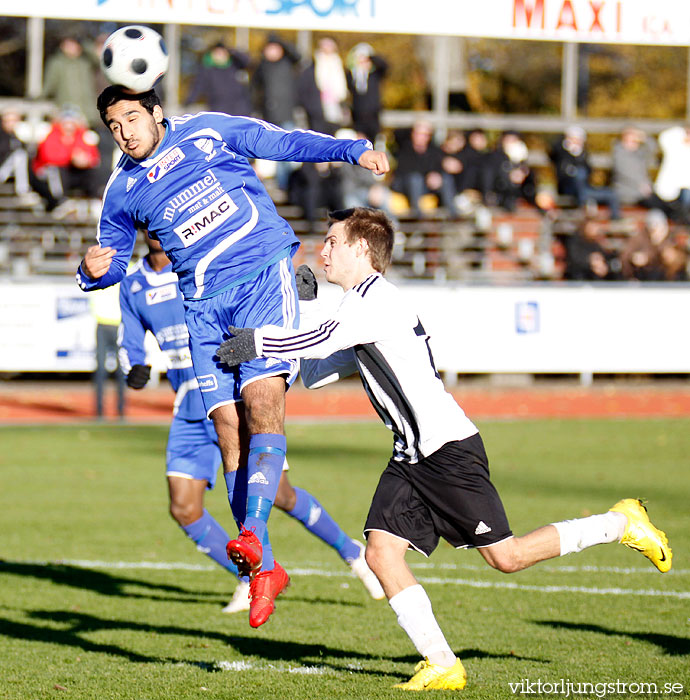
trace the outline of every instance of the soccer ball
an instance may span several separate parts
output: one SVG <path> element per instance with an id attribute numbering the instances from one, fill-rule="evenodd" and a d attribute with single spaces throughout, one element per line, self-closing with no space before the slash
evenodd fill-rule
<path id="1" fill-rule="evenodd" d="M 130 25 L 117 30 L 106 39 L 101 55 L 101 67 L 105 76 L 110 83 L 123 86 L 137 93 L 149 91 L 164 74 L 168 68 L 169 58 L 163 38 L 153 29 L 140 25 Z"/>

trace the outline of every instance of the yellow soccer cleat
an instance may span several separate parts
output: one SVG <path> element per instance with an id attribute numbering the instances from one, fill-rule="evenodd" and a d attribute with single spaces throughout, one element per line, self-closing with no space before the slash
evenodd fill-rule
<path id="1" fill-rule="evenodd" d="M 662 573 L 669 571 L 672 565 L 672 551 L 668 544 L 668 540 L 666 534 L 654 526 L 647 515 L 647 511 L 641 500 L 628 498 L 620 501 L 609 510 L 623 514 L 628 518 L 628 523 L 621 539 L 621 543 L 644 554 Z"/>
<path id="2" fill-rule="evenodd" d="M 434 664 L 430 664 L 426 658 L 417 664 L 414 676 L 407 682 L 392 686 L 399 689 L 417 691 L 437 689 L 460 690 L 465 687 L 467 676 L 462 663 L 458 658 L 453 666 L 449 668 Z"/>

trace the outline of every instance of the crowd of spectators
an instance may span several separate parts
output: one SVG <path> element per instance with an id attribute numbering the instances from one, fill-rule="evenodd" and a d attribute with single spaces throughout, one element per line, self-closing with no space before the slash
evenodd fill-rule
<path id="1" fill-rule="evenodd" d="M 298 125 L 342 137 L 367 138 L 388 150 L 394 170 L 385 181 L 348 164 L 277 163 L 274 181 L 289 202 L 300 207 L 311 231 L 316 230 L 322 210 L 364 205 L 381 207 L 394 217 L 422 219 L 430 215 L 454 221 L 484 206 L 514 212 L 520 203 L 554 219 L 561 207 L 570 207 L 587 214 L 580 229 L 568 241 L 566 278 L 573 279 L 681 279 L 685 273 L 684 247 L 675 241 L 668 224 L 690 225 L 690 127 L 678 126 L 663 131 L 655 141 L 634 125 L 627 126 L 612 146 L 608 181 L 595 183 L 585 130 L 574 124 L 545 148 L 552 168 L 535 168 L 525 137 L 512 129 L 495 136 L 481 129 L 437 131 L 429 120 L 420 119 L 410 128 L 381 134 L 382 89 L 389 63 L 368 43 L 358 43 L 345 54 L 333 37 L 320 37 L 311 56 L 301 56 L 297 48 L 276 34 L 269 34 L 257 58 L 217 41 L 203 53 L 186 91 L 183 106 L 258 117 L 290 130 Z M 45 211 L 61 216 L 71 195 L 99 200 L 113 163 L 112 143 L 95 112 L 95 100 L 104 83 L 98 67 L 98 40 L 92 45 L 66 35 L 46 64 L 43 96 L 56 104 L 52 122 L 29 144 L 16 129 L 22 117 L 15 108 L 6 109 L 0 123 L 0 183 L 12 179 L 21 198 L 32 192 L 39 195 Z M 615 222 L 625 215 L 623 207 L 644 207 L 653 213 L 623 251 L 607 249 L 605 226 L 597 217 L 603 208 L 604 220 Z M 662 217 L 666 223 L 664 238 L 652 224 Z"/>
<path id="2" fill-rule="evenodd" d="M 567 238 L 565 278 L 574 281 L 601 281 L 616 280 L 650 282 L 675 281 L 688 281 L 688 251 L 684 240 L 671 230 L 668 219 L 661 209 L 650 209 L 633 234 L 629 236 L 620 248 L 615 247 L 607 233 L 607 221 L 586 216 L 577 231 Z"/>
<path id="3" fill-rule="evenodd" d="M 74 35 L 69 34 L 61 38 L 57 49 L 46 61 L 42 97 L 54 104 L 49 123 L 41 123 L 37 129 L 20 129 L 23 125 L 18 108 L 10 107 L 3 111 L 0 132 L 0 182 L 14 179 L 16 193 L 24 198 L 31 192 L 40 197 L 44 210 L 59 218 L 74 210 L 74 196 L 84 200 L 96 212 L 112 166 L 112 140 L 107 135 L 96 108 L 98 91 L 103 82 L 98 69 L 99 61 L 98 43 L 84 43 Z"/>

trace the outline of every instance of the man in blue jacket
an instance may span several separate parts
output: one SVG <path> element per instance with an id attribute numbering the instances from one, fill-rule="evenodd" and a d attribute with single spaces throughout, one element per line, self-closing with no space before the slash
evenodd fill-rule
<path id="1" fill-rule="evenodd" d="M 236 488 L 247 495 L 238 519 L 243 524 L 238 538 L 228 543 L 227 552 L 243 575 L 256 578 L 249 622 L 255 627 L 266 621 L 273 610 L 275 598 L 290 582 L 285 571 L 274 563 L 266 525 L 276 493 L 286 453 L 284 430 L 285 392 L 297 374 L 297 362 L 261 358 L 232 369 L 217 362 L 216 349 L 227 336 L 228 326 L 255 327 L 269 324 L 294 328 L 299 317 L 292 258 L 300 242 L 286 221 L 282 219 L 249 162 L 253 158 L 318 162 L 341 161 L 358 164 L 379 175 L 390 170 L 385 154 L 374 150 L 367 140 L 343 140 L 308 131 L 287 131 L 261 120 L 207 112 L 166 119 L 155 90 L 133 95 L 120 86 L 109 86 L 99 96 L 97 108 L 123 154 L 106 186 L 96 245 L 89 248 L 77 271 L 77 281 L 84 291 L 108 287 L 124 278 L 139 228 L 146 228 L 152 238 L 158 239 L 172 264 L 184 301 L 192 361 L 207 415 L 213 420 L 222 454 L 230 507 Z M 246 456 L 246 480 L 236 484 L 241 454 Z"/>

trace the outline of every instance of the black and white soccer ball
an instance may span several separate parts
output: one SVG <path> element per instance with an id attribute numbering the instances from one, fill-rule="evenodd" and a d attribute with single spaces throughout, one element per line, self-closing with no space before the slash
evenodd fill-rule
<path id="1" fill-rule="evenodd" d="M 137 93 L 144 92 L 151 89 L 167 71 L 169 60 L 167 49 L 161 35 L 149 27 L 141 25 L 130 25 L 118 29 L 106 39 L 101 54 L 101 68 L 109 83 L 122 86 Z"/>

